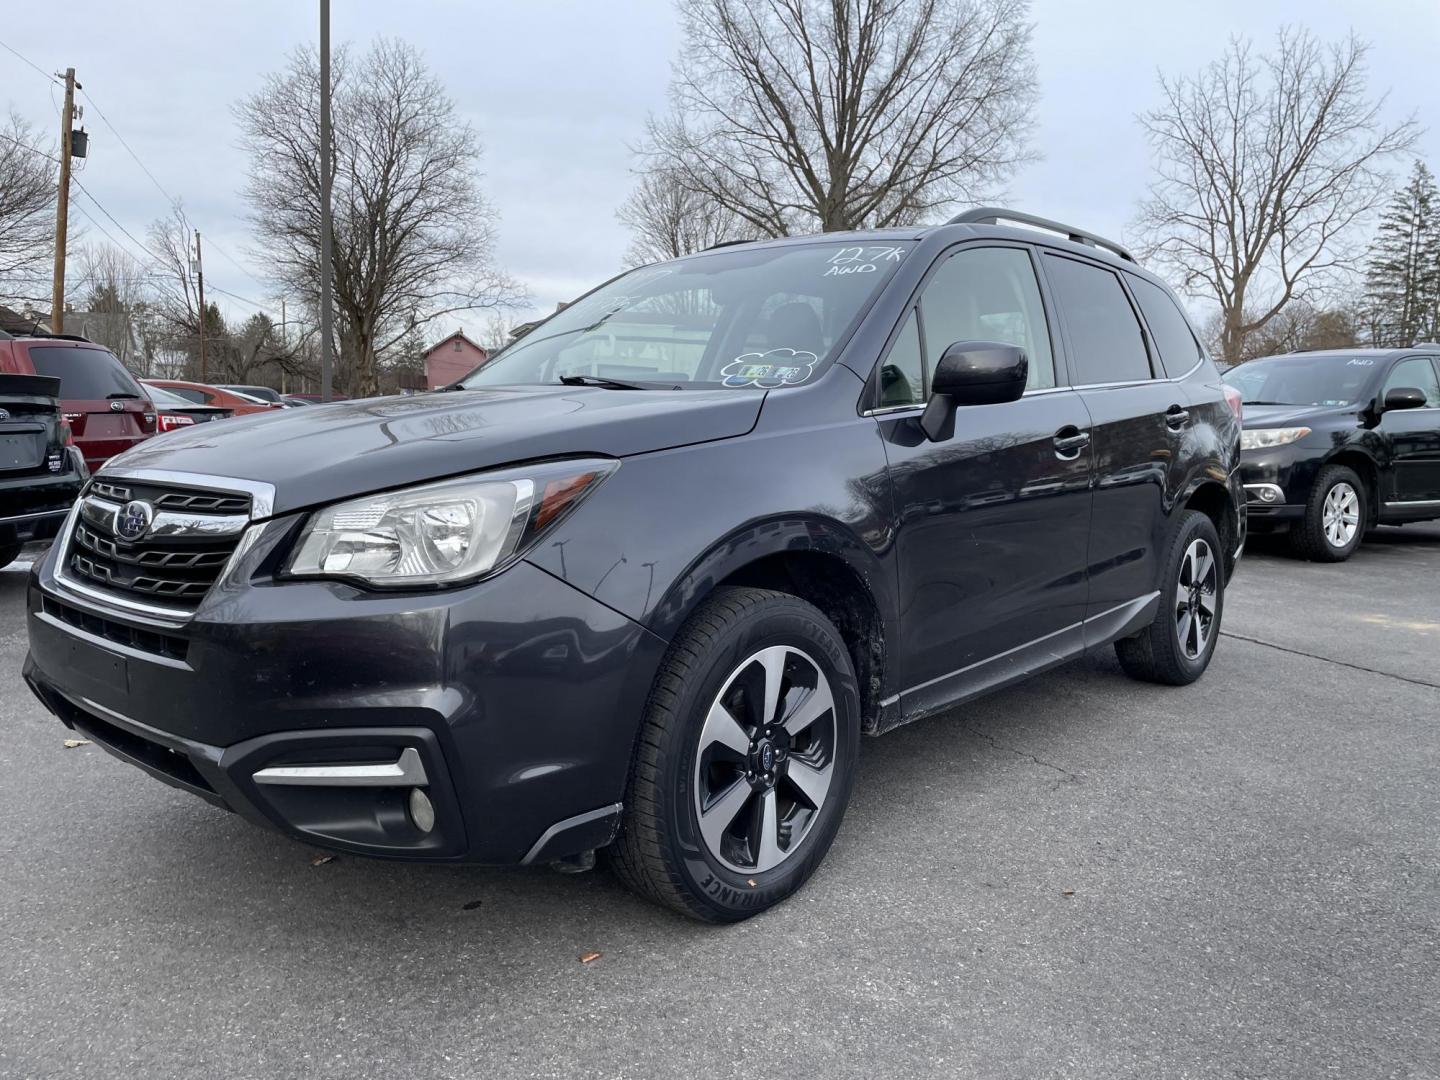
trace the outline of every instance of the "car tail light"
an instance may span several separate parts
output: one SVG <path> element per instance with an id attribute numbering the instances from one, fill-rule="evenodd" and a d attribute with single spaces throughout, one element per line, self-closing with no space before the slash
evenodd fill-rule
<path id="1" fill-rule="evenodd" d="M 1237 420 L 1243 422 L 1243 395 L 1238 389 L 1228 384 L 1223 384 L 1223 391 L 1226 402 Z"/>
<path id="2" fill-rule="evenodd" d="M 67 447 L 74 445 L 74 441 L 73 430 L 68 420 L 62 420 L 59 426 L 59 430 L 63 445 Z"/>
<path id="3" fill-rule="evenodd" d="M 182 414 L 161 414 L 159 431 L 164 432 L 186 426 L 192 426 L 195 422 L 192 417 Z"/>

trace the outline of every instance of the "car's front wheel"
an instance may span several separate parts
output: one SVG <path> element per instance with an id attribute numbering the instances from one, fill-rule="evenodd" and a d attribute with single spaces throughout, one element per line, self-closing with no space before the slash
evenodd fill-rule
<path id="1" fill-rule="evenodd" d="M 817 608 L 791 595 L 754 588 L 724 588 L 705 601 L 676 637 L 660 670 L 646 710 L 629 785 L 621 832 L 609 855 L 617 875 L 635 891 L 696 918 L 715 922 L 738 921 L 774 905 L 801 887 L 823 859 L 836 835 L 849 798 L 858 748 L 859 702 L 852 664 L 841 635 Z"/>
<path id="2" fill-rule="evenodd" d="M 1311 561 L 1336 562 L 1347 560 L 1361 544 L 1368 517 L 1367 492 L 1364 484 L 1354 471 L 1344 466 L 1330 465 L 1321 470 L 1312 486 L 1303 518 L 1293 525 L 1290 538 L 1292 547 L 1296 554 Z"/>

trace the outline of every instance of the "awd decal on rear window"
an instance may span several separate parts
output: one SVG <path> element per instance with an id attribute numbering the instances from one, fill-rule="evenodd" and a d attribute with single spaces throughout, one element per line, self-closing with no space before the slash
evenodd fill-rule
<path id="1" fill-rule="evenodd" d="M 755 352 L 743 354 L 720 369 L 724 386 L 774 388 L 802 383 L 809 378 L 819 358 L 813 352 L 778 347 L 763 353 Z"/>

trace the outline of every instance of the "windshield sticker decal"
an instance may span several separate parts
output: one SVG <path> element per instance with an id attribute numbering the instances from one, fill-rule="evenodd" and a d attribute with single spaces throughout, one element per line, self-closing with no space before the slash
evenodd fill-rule
<path id="1" fill-rule="evenodd" d="M 876 272 L 879 268 L 879 264 L 886 262 L 900 262 L 905 250 L 897 246 L 856 246 L 841 248 L 829 258 L 823 277 L 871 273 Z"/>
<path id="2" fill-rule="evenodd" d="M 763 353 L 755 352 L 743 354 L 722 368 L 720 374 L 724 377 L 722 384 L 727 387 L 743 387 L 754 386 L 767 389 L 799 384 L 809 378 L 818 360 L 817 355 L 812 352 L 779 347 Z"/>

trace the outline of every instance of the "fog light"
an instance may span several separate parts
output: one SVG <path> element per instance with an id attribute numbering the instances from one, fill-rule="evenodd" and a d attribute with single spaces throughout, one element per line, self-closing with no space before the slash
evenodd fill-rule
<path id="1" fill-rule="evenodd" d="M 421 788 L 412 788 L 409 798 L 409 811 L 413 824 L 423 833 L 428 833 L 433 830 L 435 823 L 435 810 L 431 801 Z"/>
<path id="2" fill-rule="evenodd" d="M 1278 501 L 1280 497 L 1279 491 L 1272 487 L 1263 487 L 1259 489 L 1259 496 L 1263 502 L 1272 503 Z"/>

